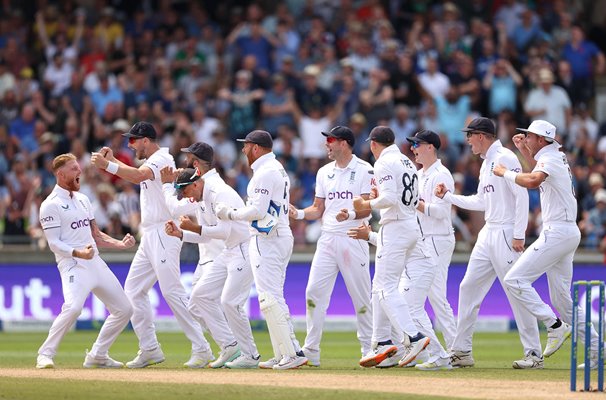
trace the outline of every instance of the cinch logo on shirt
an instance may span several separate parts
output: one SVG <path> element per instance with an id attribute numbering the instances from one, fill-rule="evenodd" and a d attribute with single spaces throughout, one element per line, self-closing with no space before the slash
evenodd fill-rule
<path id="1" fill-rule="evenodd" d="M 40 222 L 43 223 L 52 221 L 55 219 L 51 216 L 47 216 L 47 217 L 40 218 Z"/>
<path id="2" fill-rule="evenodd" d="M 392 180 L 394 178 L 390 175 L 386 175 L 388 176 L 381 177 L 379 180 L 379 184 L 380 184 L 386 181 Z"/>
<path id="3" fill-rule="evenodd" d="M 269 191 L 267 189 L 261 188 L 256 188 L 254 191 L 255 194 L 259 193 L 263 195 L 269 195 Z"/>
<path id="4" fill-rule="evenodd" d="M 489 185 L 484 186 L 483 191 L 485 193 L 494 193 L 495 191 L 495 189 L 493 185 L 489 184 Z"/>
<path id="5" fill-rule="evenodd" d="M 350 191 L 345 191 L 337 192 L 339 191 L 335 192 L 329 192 L 328 194 L 328 198 L 329 200 L 342 199 L 353 199 L 353 193 Z"/>
<path id="6" fill-rule="evenodd" d="M 71 226 L 72 229 L 76 229 L 89 226 L 89 219 L 82 219 L 84 220 L 80 220 L 72 222 L 70 226 Z"/>

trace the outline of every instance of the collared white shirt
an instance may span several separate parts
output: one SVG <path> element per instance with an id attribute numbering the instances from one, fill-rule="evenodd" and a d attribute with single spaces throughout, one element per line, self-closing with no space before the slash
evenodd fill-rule
<path id="1" fill-rule="evenodd" d="M 347 230 L 358 227 L 362 221 L 368 221 L 370 216 L 364 219 L 354 220 L 346 220 L 339 223 L 336 219 L 336 215 L 343 209 L 353 210 L 353 197 L 370 193 L 371 182 L 374 175 L 372 167 L 368 162 L 364 161 L 353 155 L 352 159 L 345 168 L 340 168 L 336 165 L 336 161 L 327 164 L 319 169 L 316 178 L 315 197 L 324 199 L 325 209 L 322 218 L 322 231 L 329 232 L 346 234 Z"/>
<path id="2" fill-rule="evenodd" d="M 452 208 L 450 203 L 440 198 L 435 195 L 435 187 L 440 183 L 444 183 L 450 192 L 454 192 L 454 180 L 449 170 L 441 164 L 441 160 L 437 159 L 432 165 L 427 168 L 421 168 L 417 174 L 419 178 L 419 197 L 425 202 L 424 213 L 418 212 L 420 225 L 424 236 L 433 235 L 450 235 L 454 233 L 452 226 Z"/>
<path id="3" fill-rule="evenodd" d="M 418 203 L 418 181 L 417 170 L 413 162 L 398 149 L 397 145 L 394 144 L 385 148 L 381 153 L 374 166 L 376 180 L 379 193 L 379 197 L 370 201 L 371 208 L 380 209 L 381 216 L 380 224 L 384 225 L 387 222 L 394 220 L 409 220 L 417 223 L 417 214 L 416 207 Z"/>
<path id="4" fill-rule="evenodd" d="M 543 224 L 557 222 L 576 222 L 577 214 L 577 203 L 572 178 L 572 174 L 565 154 L 559 151 L 559 146 L 556 142 L 542 148 L 534 157 L 538 161 L 532 172 L 539 171 L 544 172 L 548 176 L 540 186 L 540 194 Z"/>
<path id="5" fill-rule="evenodd" d="M 89 225 L 94 218 L 90 201 L 84 194 L 74 191 L 71 197 L 69 191 L 56 185 L 50 195 L 42 202 L 40 210 L 40 223 L 43 230 L 48 234 L 48 231 L 53 231 L 52 234 L 56 235 L 55 229 L 59 231 L 59 239 L 62 251 L 54 251 L 56 260 L 59 265 L 62 262 L 73 258 L 71 254 L 74 249 L 80 249 L 92 244 L 95 249 L 95 255 L 99 253 Z"/>
<path id="6" fill-rule="evenodd" d="M 528 221 L 529 200 L 527 189 L 494 175 L 493 170 L 496 165 L 502 164 L 508 169 L 518 173 L 522 170 L 521 165 L 516 155 L 510 150 L 502 146 L 500 140 L 496 140 L 490 147 L 481 166 L 477 194 L 469 196 L 457 195 L 447 192 L 444 199 L 461 208 L 485 212 L 485 222 L 490 225 L 514 225 L 514 239 L 524 239 Z"/>
<path id="7" fill-rule="evenodd" d="M 163 226 L 166 221 L 173 219 L 168 207 L 163 198 L 161 177 L 160 172 L 164 167 L 169 166 L 175 169 L 175 163 L 173 157 L 165 146 L 156 151 L 145 161 L 143 165 L 150 168 L 153 173 L 153 179 L 144 181 L 140 183 L 141 222 L 141 228 L 143 231 L 159 224 Z"/>

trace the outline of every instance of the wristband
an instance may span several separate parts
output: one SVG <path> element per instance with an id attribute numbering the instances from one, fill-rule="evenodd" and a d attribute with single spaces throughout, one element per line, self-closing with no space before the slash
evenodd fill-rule
<path id="1" fill-rule="evenodd" d="M 108 164 L 105 169 L 108 172 L 114 175 L 118 172 L 119 166 L 118 164 L 110 161 L 109 160 Z"/>
<path id="2" fill-rule="evenodd" d="M 346 210 L 348 211 L 348 215 L 347 220 L 355 220 L 357 215 L 355 210 Z"/>
<path id="3" fill-rule="evenodd" d="M 505 172 L 503 176 L 505 179 L 506 180 L 511 182 L 515 184 L 516 178 L 518 174 L 516 172 L 508 170 L 508 171 Z"/>
<path id="4" fill-rule="evenodd" d="M 297 218 L 297 220 L 301 220 L 305 219 L 305 211 L 303 210 L 297 210 L 296 220 Z"/>

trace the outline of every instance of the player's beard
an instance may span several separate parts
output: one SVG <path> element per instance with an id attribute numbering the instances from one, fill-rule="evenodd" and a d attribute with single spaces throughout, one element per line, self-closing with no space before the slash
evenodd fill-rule
<path id="1" fill-rule="evenodd" d="M 80 187 L 80 175 L 78 175 L 73 178 L 66 183 L 67 189 L 71 192 L 75 192 L 79 191 Z"/>

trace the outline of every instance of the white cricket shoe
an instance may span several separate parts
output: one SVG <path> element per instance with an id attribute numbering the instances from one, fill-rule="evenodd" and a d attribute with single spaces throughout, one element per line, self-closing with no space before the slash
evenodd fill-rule
<path id="1" fill-rule="evenodd" d="M 398 349 L 396 345 L 390 344 L 384 345 L 379 345 L 373 350 L 365 356 L 361 358 L 359 362 L 360 366 L 367 368 L 373 367 L 378 365 L 388 358 L 393 356 L 397 353 Z"/>
<path id="2" fill-rule="evenodd" d="M 438 358 L 433 361 L 427 361 L 423 363 L 419 363 L 415 365 L 415 369 L 423 371 L 451 370 L 452 368 L 450 357 L 445 358 Z"/>
<path id="3" fill-rule="evenodd" d="M 561 322 L 561 326 L 558 328 L 547 328 L 548 336 L 547 343 L 544 350 L 543 355 L 544 357 L 548 357 L 555 353 L 571 335 L 572 331 L 572 327 L 565 322 Z"/>
<path id="4" fill-rule="evenodd" d="M 307 364 L 308 360 L 305 356 L 296 355 L 294 356 L 290 356 L 284 355 L 278 364 L 274 365 L 273 368 L 274 370 L 278 370 L 295 369 Z"/>
<path id="5" fill-rule="evenodd" d="M 589 362 L 590 364 L 590 369 L 595 370 L 598 368 L 598 359 L 597 352 L 591 351 L 590 354 Z M 585 367 L 585 363 L 582 363 L 577 366 L 577 369 L 584 369 Z"/>
<path id="6" fill-rule="evenodd" d="M 430 338 L 425 336 L 419 332 L 415 337 L 410 337 L 406 335 L 408 340 L 405 341 L 410 343 L 405 345 L 403 358 L 399 362 L 399 366 L 403 367 L 404 366 L 415 360 L 416 356 L 430 344 Z"/>
<path id="7" fill-rule="evenodd" d="M 394 367 L 399 365 L 398 364 L 399 360 L 403 357 L 404 353 L 404 348 L 402 347 L 403 348 L 398 348 L 398 351 L 392 356 L 387 358 L 380 363 L 375 366 L 375 368 L 379 368 L 381 369 Z"/>
<path id="8" fill-rule="evenodd" d="M 54 363 L 53 358 L 42 354 L 37 355 L 37 359 L 36 368 L 39 369 L 47 369 L 54 368 Z"/>
<path id="9" fill-rule="evenodd" d="M 124 368 L 124 363 L 114 360 L 108 356 L 100 358 L 92 356 L 87 350 L 83 366 L 85 368 L 107 368 L 111 369 Z"/>
<path id="10" fill-rule="evenodd" d="M 223 349 L 221 351 L 218 358 L 214 361 L 209 364 L 210 368 L 220 368 L 224 366 L 227 362 L 232 361 L 239 357 L 241 353 L 240 349 L 237 342 L 235 342 L 232 344 L 227 346 Z"/>
<path id="11" fill-rule="evenodd" d="M 518 360 L 513 362 L 513 369 L 544 369 L 544 360 L 543 356 L 537 355 L 534 351 L 530 351 L 522 360 Z"/>
<path id="12" fill-rule="evenodd" d="M 453 350 L 450 356 L 450 359 L 452 367 L 457 368 L 473 367 L 475 364 L 475 362 L 472 355 L 472 351 L 463 351 Z"/>
<path id="13" fill-rule="evenodd" d="M 303 347 L 302 350 L 305 356 L 308 360 L 307 365 L 311 367 L 320 367 L 320 350 L 314 350 L 307 348 Z"/>
<path id="14" fill-rule="evenodd" d="M 192 353 L 189 360 L 183 364 L 184 367 L 189 368 L 195 369 L 204 368 L 208 366 L 210 362 L 214 360 L 214 357 L 211 350 L 210 349 L 200 352 Z"/>
<path id="15" fill-rule="evenodd" d="M 279 363 L 279 359 L 278 361 L 275 357 L 263 362 L 259 362 L 258 366 L 262 369 L 273 369 L 273 367 Z"/>
<path id="16" fill-rule="evenodd" d="M 224 364 L 225 368 L 232 369 L 254 369 L 259 368 L 259 364 L 260 354 L 256 358 L 242 354 L 240 354 L 237 358 L 232 361 L 229 361 Z"/>
<path id="17" fill-rule="evenodd" d="M 152 350 L 139 350 L 136 357 L 132 360 L 126 363 L 126 367 L 133 369 L 140 368 L 144 368 L 148 366 L 158 364 L 165 361 L 165 357 L 159 345 L 158 347 Z"/>

